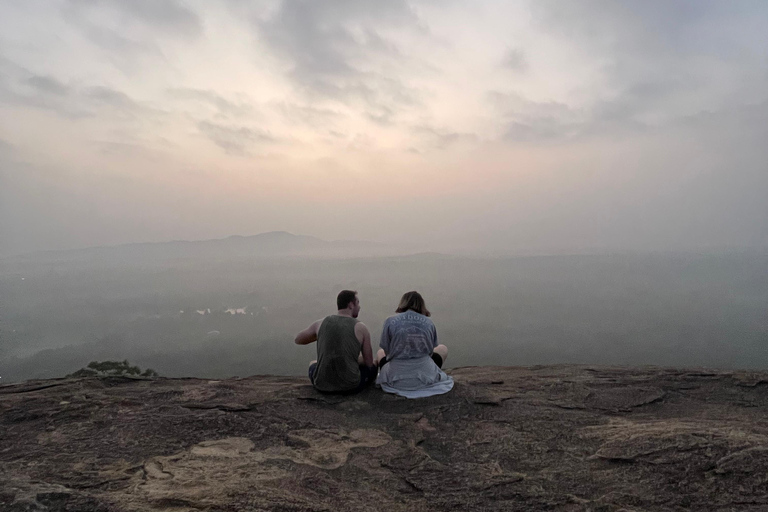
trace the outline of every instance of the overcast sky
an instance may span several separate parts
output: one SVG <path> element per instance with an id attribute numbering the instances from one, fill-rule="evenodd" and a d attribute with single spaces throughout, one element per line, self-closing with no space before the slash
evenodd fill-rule
<path id="1" fill-rule="evenodd" d="M 763 0 L 509 1 L 302 0 L 253 2 L 244 0 L 3 0 L 0 4 L 0 254 L 129 242 L 214 238 L 279 230 L 331 239 L 365 239 L 408 244 L 419 249 L 522 253 L 695 250 L 768 247 L 768 2 Z"/>

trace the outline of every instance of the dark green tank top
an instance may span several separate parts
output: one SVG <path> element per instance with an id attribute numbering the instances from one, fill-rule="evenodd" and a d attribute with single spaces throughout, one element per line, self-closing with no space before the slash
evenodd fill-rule
<path id="1" fill-rule="evenodd" d="M 317 346 L 317 365 L 314 382 L 314 386 L 319 390 L 327 392 L 348 391 L 358 387 L 360 383 L 360 372 L 358 362 L 358 357 L 361 351 L 361 344 L 355 334 L 355 326 L 358 320 L 350 317 L 335 315 L 330 315 L 324 319 L 318 331 Z"/>

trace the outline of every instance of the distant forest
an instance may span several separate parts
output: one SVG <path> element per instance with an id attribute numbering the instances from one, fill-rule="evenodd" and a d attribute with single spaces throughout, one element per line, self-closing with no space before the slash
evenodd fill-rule
<path id="1" fill-rule="evenodd" d="M 376 345 L 383 320 L 393 312 L 402 293 L 414 289 L 423 293 L 438 329 L 439 340 L 450 347 L 448 367 L 474 365 L 526 365 L 564 363 L 628 365 L 698 366 L 768 369 L 768 254 L 525 257 L 497 259 L 463 258 L 431 254 L 414 256 L 353 258 L 262 257 L 132 259 L 94 258 L 14 258 L 0 261 L 0 382 L 65 376 L 96 360 L 128 361 L 166 376 L 226 377 L 259 374 L 302 375 L 315 349 L 293 345 L 293 335 L 313 321 L 335 311 L 335 294 L 344 287 L 358 290 L 362 306 L 360 319 L 370 327 Z"/>

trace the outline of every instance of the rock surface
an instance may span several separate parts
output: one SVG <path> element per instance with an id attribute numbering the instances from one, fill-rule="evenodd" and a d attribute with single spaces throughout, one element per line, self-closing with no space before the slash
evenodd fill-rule
<path id="1" fill-rule="evenodd" d="M 35 381 L 0 387 L 0 511 L 317 511 L 522 510 L 597 511 L 768 510 L 768 375 L 760 373 L 644 368 L 552 366 L 521 368 L 481 367 L 453 369 L 457 387 L 446 395 L 411 401 L 372 390 L 348 398 L 317 394 L 304 379 L 260 376 L 229 380 L 94 378 Z"/>

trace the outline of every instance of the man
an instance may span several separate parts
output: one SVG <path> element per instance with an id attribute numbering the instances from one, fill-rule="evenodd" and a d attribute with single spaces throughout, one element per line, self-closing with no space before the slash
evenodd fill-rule
<path id="1" fill-rule="evenodd" d="M 308 374 L 311 382 L 317 390 L 327 393 L 353 393 L 361 390 L 376 380 L 377 368 L 373 360 L 370 332 L 364 324 L 356 319 L 361 309 L 356 291 L 344 290 L 337 295 L 337 314 L 328 316 L 315 322 L 296 336 L 295 344 L 306 345 L 317 341 L 317 359 L 310 363 Z"/>

